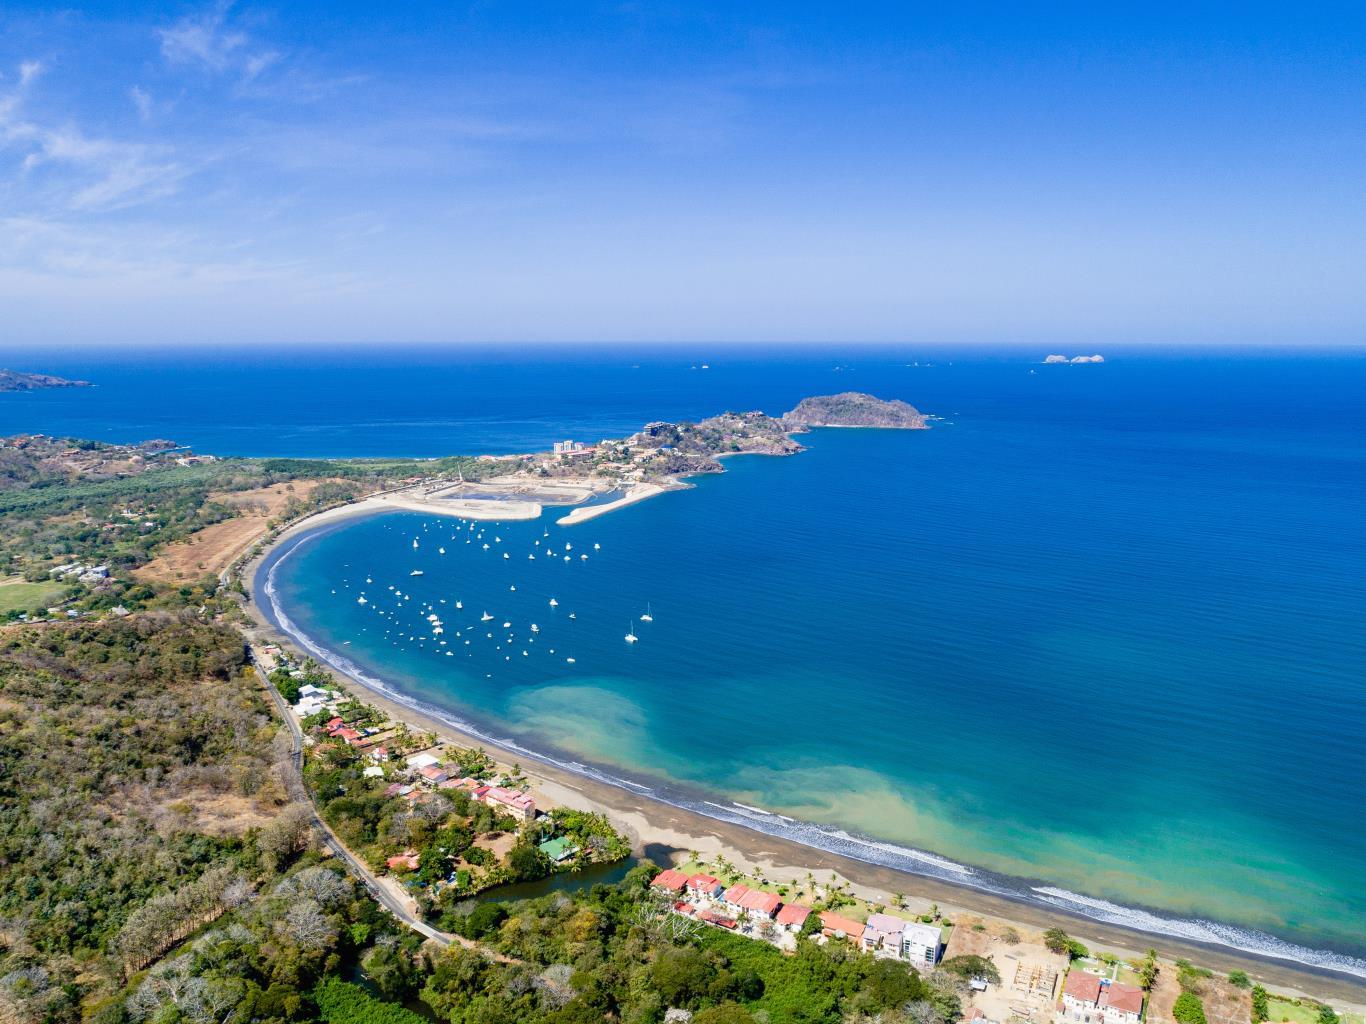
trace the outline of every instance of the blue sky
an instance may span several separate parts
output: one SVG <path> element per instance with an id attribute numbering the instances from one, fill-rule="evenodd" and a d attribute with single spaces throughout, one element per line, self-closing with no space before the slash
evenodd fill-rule
<path id="1" fill-rule="evenodd" d="M 1029 14 L 972 5 L 529 3 L 239 4 L 88 4 L 66 10 L 12 3 L 0 8 L 0 347 L 68 343 L 706 341 L 1014 342 L 1089 349 L 1109 343 L 1360 344 L 1366 337 L 1366 18 L 1348 8 L 1057 7 Z"/>

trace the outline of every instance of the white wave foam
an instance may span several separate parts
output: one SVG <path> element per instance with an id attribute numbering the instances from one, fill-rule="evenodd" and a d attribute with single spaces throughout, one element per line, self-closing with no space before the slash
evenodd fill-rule
<path id="1" fill-rule="evenodd" d="M 1366 961 L 1343 954 L 1301 946 L 1259 931 L 1202 919 L 1169 918 L 1149 911 L 1128 907 L 1054 887 L 1042 886 L 1031 890 L 1043 902 L 1088 918 L 1137 930 L 1209 944 L 1226 946 L 1260 956 L 1295 962 L 1366 978 Z"/>
<path id="2" fill-rule="evenodd" d="M 1144 932 L 1226 947 L 1366 979 L 1366 961 L 1343 954 L 1301 946 L 1255 930 L 1205 920 L 1172 918 L 1047 886 L 1026 888 L 928 852 L 855 835 L 840 829 L 830 829 L 738 803 L 727 806 L 704 800 L 688 801 L 577 761 L 560 760 L 484 729 L 397 690 L 365 672 L 351 660 L 320 646 L 295 626 L 281 606 L 275 587 L 275 571 L 293 552 L 320 535 L 323 531 L 301 538 L 270 566 L 263 589 L 280 628 L 322 662 L 329 664 L 399 704 L 439 720 L 467 734 L 534 760 L 610 785 L 627 788 L 667 804 L 811 847 L 873 864 L 948 881 L 1004 897 L 1039 903 L 1091 919 Z"/>

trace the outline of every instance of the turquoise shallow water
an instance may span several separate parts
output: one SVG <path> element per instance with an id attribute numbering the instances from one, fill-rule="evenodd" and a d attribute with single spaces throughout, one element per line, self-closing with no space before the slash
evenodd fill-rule
<path id="1" fill-rule="evenodd" d="M 1362 443 L 1347 397 L 1362 371 L 1351 361 L 1320 379 L 1311 422 L 1292 423 L 1285 408 L 1252 414 L 1273 378 L 1183 408 L 1171 395 L 1140 394 L 1106 381 L 1109 407 L 1084 390 L 1053 409 L 1011 404 L 988 376 L 975 414 L 954 409 L 932 432 L 818 431 L 795 459 L 733 458 L 725 475 L 573 528 L 543 522 L 486 526 L 478 540 L 459 522 L 403 513 L 352 522 L 307 540 L 274 569 L 275 598 L 297 629 L 366 672 L 495 735 L 584 764 L 717 815 L 877 860 L 1131 924 L 1364 972 L 1366 752 L 1361 667 L 1366 664 Z M 446 632 L 434 637 L 425 616 L 435 611 Z M 1190 401 L 1189 380 L 1169 383 Z"/>
<path id="2" fill-rule="evenodd" d="M 486 730 L 717 815 L 864 857 L 1140 926 L 1366 973 L 1366 711 L 1362 710 L 1366 654 L 1366 359 L 1362 355 L 1110 352 L 1103 367 L 1036 367 L 1020 352 L 658 350 L 626 347 L 518 354 L 431 349 L 177 354 L 8 353 L 0 364 L 94 379 L 96 389 L 0 396 L 0 434 L 31 430 L 125 441 L 163 435 L 217 454 L 328 456 L 505 451 L 626 433 L 651 419 L 702 416 L 725 408 L 787 410 L 802 396 L 855 388 L 907 399 L 946 419 L 924 434 L 822 431 L 792 460 L 734 459 L 726 475 L 569 530 L 548 527 L 556 544 L 603 545 L 587 562 L 526 561 L 544 524 L 499 528 L 520 565 L 432 541 L 459 526 L 406 515 L 353 523 L 304 544 L 274 574 L 283 609 L 316 642 L 375 676 Z M 378 608 L 399 614 L 414 637 L 421 600 L 447 612 L 457 593 L 477 616 L 484 603 L 524 641 L 537 621 L 536 644 L 448 659 L 429 642 L 388 643 Z M 355 603 L 364 572 L 377 582 L 376 605 Z M 403 609 L 383 605 L 390 583 L 415 596 Z M 633 619 L 640 644 L 620 640 Z M 649 601 L 655 623 L 634 621 Z"/>

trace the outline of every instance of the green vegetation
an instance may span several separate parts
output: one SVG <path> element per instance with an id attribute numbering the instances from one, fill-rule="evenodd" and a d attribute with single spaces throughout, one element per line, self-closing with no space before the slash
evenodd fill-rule
<path id="1" fill-rule="evenodd" d="M 1251 997 L 1251 1016 L 1253 1024 L 1262 1024 L 1270 1018 L 1269 998 L 1267 990 L 1260 985 L 1256 985 L 1252 988 Z"/>
<path id="2" fill-rule="evenodd" d="M 945 960 L 942 964 L 942 969 L 967 981 L 977 978 L 984 980 L 993 985 L 1001 985 L 1001 978 L 998 968 L 991 959 L 975 955 L 961 955 Z"/>
<path id="3" fill-rule="evenodd" d="M 40 612 L 44 614 L 46 608 L 64 599 L 68 589 L 58 583 L 34 582 L 26 582 L 21 579 L 0 580 L 0 616 L 12 618 L 23 612 Z"/>
<path id="4" fill-rule="evenodd" d="M 1044 933 L 1044 944 L 1050 951 L 1060 954 L 1067 954 L 1071 960 L 1088 958 L 1089 954 L 1087 947 L 1078 941 L 1072 938 L 1063 930 L 1055 927 L 1048 930 Z"/>
<path id="5" fill-rule="evenodd" d="M 1188 991 L 1180 994 L 1175 1001 L 1172 1010 L 1172 1015 L 1177 1024 L 1206 1024 L 1206 1017 L 1203 1005 L 1199 997 Z"/>
<path id="6" fill-rule="evenodd" d="M 1248 989 L 1252 987 L 1251 981 L 1245 971 L 1236 969 L 1230 971 L 1227 976 L 1227 981 L 1231 984 L 1238 988 L 1244 989 Z"/>
<path id="7" fill-rule="evenodd" d="M 332 977 L 326 979 L 315 988 L 313 995 L 320 1018 L 327 1024 L 429 1024 L 424 1018 L 401 1006 L 377 999 L 360 986 Z"/>

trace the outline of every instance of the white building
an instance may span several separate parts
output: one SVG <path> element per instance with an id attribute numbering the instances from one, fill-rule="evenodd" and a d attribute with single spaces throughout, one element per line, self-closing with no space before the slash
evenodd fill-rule
<path id="1" fill-rule="evenodd" d="M 902 958 L 917 966 L 933 966 L 938 962 L 941 945 L 941 932 L 937 926 L 914 922 L 908 922 L 902 931 L 901 950 Z"/>

